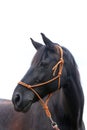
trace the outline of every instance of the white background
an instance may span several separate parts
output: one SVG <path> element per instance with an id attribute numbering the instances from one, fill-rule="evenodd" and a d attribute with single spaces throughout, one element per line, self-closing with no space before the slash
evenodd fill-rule
<path id="1" fill-rule="evenodd" d="M 87 75 L 87 43 L 87 5 L 86 0 L 1 0 L 0 3 L 0 98 L 2 98 L 11 99 L 13 91 L 17 84 L 23 76 L 29 67 L 33 56 L 35 54 L 35 50 L 32 45 L 29 38 L 31 37 L 35 39 L 37 41 L 42 42 L 42 40 L 40 34 L 42 32 L 46 34 L 52 41 L 57 42 L 61 45 L 65 46 L 66 47 L 71 51 L 75 58 L 80 72 L 83 89 L 85 95 L 85 99 L 84 120 L 86 125 L 87 123 L 87 79 L 86 81 Z"/>

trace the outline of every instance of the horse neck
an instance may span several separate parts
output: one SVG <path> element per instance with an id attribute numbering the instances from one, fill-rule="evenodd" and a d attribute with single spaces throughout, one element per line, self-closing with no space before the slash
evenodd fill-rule
<path id="1" fill-rule="evenodd" d="M 82 122 L 83 106 L 81 97 L 80 97 L 82 93 L 81 88 L 81 86 L 77 85 L 79 86 L 77 86 L 73 83 L 74 84 L 70 84 L 66 86 L 64 87 L 66 88 L 62 88 L 54 93 L 50 100 L 49 104 L 49 108 L 51 112 L 54 119 L 55 120 L 60 124 L 62 123 L 63 124 L 67 124 L 65 125 L 69 124 L 76 127 L 73 128 L 76 128 L 81 127 L 82 123 Z M 77 87 L 77 89 L 75 88 Z"/>

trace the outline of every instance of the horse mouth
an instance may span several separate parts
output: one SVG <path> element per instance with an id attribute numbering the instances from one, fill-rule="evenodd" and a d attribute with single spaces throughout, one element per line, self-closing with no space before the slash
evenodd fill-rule
<path id="1" fill-rule="evenodd" d="M 23 107 L 22 111 L 23 113 L 27 112 L 30 108 L 32 104 L 32 101 L 29 101 L 29 103 Z"/>
<path id="2" fill-rule="evenodd" d="M 29 103 L 23 106 L 19 106 L 21 107 L 14 105 L 14 107 L 16 111 L 26 113 L 30 108 L 33 103 L 32 101 L 29 101 Z"/>

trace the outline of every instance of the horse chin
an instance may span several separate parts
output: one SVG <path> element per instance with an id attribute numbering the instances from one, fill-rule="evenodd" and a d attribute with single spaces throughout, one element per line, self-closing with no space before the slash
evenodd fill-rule
<path id="1" fill-rule="evenodd" d="M 29 101 L 29 103 L 23 107 L 20 107 L 14 106 L 14 108 L 17 112 L 21 112 L 26 113 L 30 108 L 33 103 L 32 101 Z"/>
<path id="2" fill-rule="evenodd" d="M 22 110 L 23 113 L 26 113 L 30 108 L 32 104 L 32 101 L 29 101 L 28 105 L 25 106 Z"/>

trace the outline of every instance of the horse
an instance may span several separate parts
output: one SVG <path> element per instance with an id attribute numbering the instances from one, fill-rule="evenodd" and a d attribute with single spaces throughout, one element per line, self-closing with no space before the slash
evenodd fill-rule
<path id="1" fill-rule="evenodd" d="M 27 112 L 27 120 L 24 120 L 23 124 L 28 123 L 28 124 L 27 128 L 22 128 L 22 126 L 21 125 L 21 130 L 57 130 L 85 130 L 85 126 L 83 120 L 84 100 L 84 95 L 80 80 L 80 75 L 78 69 L 78 67 L 74 58 L 70 51 L 66 48 L 62 46 L 61 46 L 57 43 L 52 42 L 45 34 L 41 33 L 41 34 L 44 44 L 34 41 L 31 37 L 31 39 L 33 45 L 37 51 L 31 63 L 31 65 L 29 69 L 21 80 L 17 85 L 14 91 L 12 96 L 12 100 L 14 107 L 14 108 L 17 112 L 26 114 Z M 54 124 L 49 124 L 52 123 Z"/>

